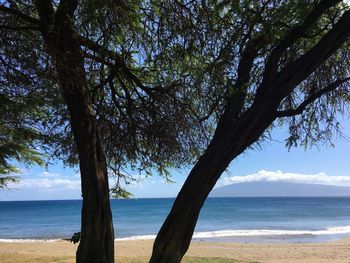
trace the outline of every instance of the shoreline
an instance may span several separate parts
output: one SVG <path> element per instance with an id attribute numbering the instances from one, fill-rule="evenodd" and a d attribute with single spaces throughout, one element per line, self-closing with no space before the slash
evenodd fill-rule
<path id="1" fill-rule="evenodd" d="M 343 263 L 350 263 L 350 236 L 336 241 L 317 243 L 254 243 L 232 242 L 222 242 L 192 241 L 191 245 L 186 255 L 187 258 L 201 257 L 210 258 L 218 257 L 235 260 L 239 262 L 282 263 L 302 262 L 307 263 L 317 262 L 322 263 L 330 262 Z M 23 243 L 0 242 L 0 262 L 14 263 L 21 259 L 21 262 L 52 262 L 57 261 L 70 263 L 75 262 L 75 253 L 77 246 L 67 241 L 55 241 L 51 242 L 29 242 Z M 116 257 L 117 262 L 147 262 L 150 256 L 152 250 L 153 240 L 131 240 L 127 241 L 115 241 Z"/>
<path id="2" fill-rule="evenodd" d="M 322 243 L 335 242 L 344 239 L 350 238 L 349 234 L 345 235 L 331 235 L 319 236 L 305 235 L 265 236 L 222 236 L 218 237 L 202 238 L 192 238 L 191 242 L 196 243 L 204 243 L 202 242 L 211 243 L 231 243 L 254 244 L 315 244 Z M 67 242 L 72 242 L 66 238 L 57 238 L 53 239 L 45 238 L 29 239 L 23 238 L 13 239 L 0 239 L 0 245 L 6 243 L 10 244 L 23 243 L 21 244 L 30 243 L 44 243 Z M 154 241 L 156 236 L 157 235 L 150 235 L 145 237 L 144 236 L 136 237 L 117 238 L 113 241 L 116 243 L 122 242 L 137 241 Z"/>
<path id="3" fill-rule="evenodd" d="M 302 243 L 306 244 L 311 243 L 321 243 L 340 240 L 346 238 L 350 238 L 350 225 L 335 227 L 328 228 L 324 230 L 271 230 L 267 229 L 253 230 L 221 230 L 202 232 L 195 232 L 192 238 L 192 242 L 226 243 L 279 243 L 283 244 L 296 243 Z M 50 238 L 46 237 L 28 238 L 22 237 L 24 238 L 0 238 L 0 243 L 41 243 L 50 242 L 69 241 L 69 237 L 56 237 Z M 155 240 L 156 236 L 155 234 L 147 234 L 145 235 L 139 235 L 115 238 L 114 242 L 135 241 Z"/>

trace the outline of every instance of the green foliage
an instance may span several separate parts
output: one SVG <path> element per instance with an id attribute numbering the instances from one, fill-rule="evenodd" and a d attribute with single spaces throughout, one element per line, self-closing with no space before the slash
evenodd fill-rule
<path id="1" fill-rule="evenodd" d="M 110 190 L 111 193 L 113 198 L 121 198 L 126 199 L 132 197 L 132 194 L 124 189 L 117 185 L 113 187 Z"/>
<path id="2" fill-rule="evenodd" d="M 185 163 L 191 162 L 198 152 L 205 144 L 206 138 L 196 129 L 201 125 L 191 113 L 191 107 L 186 100 L 181 85 L 172 79 L 160 81 L 154 68 L 140 61 L 139 49 L 144 40 L 150 40 L 143 37 L 141 18 L 141 1 L 109 1 L 81 1 L 76 12 L 76 18 L 73 22 L 77 37 L 82 38 L 81 51 L 85 60 L 85 77 L 90 89 L 94 112 L 101 128 L 105 153 L 109 167 L 113 170 L 118 170 L 116 176 L 122 176 L 124 168 L 131 168 L 142 173 L 150 174 L 156 171 L 167 176 L 169 168 L 178 167 Z M 68 165 L 78 165 L 77 153 L 72 134 L 67 109 L 59 93 L 55 64 L 42 39 L 40 29 L 23 17 L 27 16 L 36 19 L 38 14 L 32 1 L 22 1 L 15 4 L 10 1 L 3 1 L 2 6 L 23 14 L 20 18 L 8 12 L 0 11 L 0 48 L 1 94 L 8 97 L 11 93 L 15 99 L 23 96 L 28 100 L 32 98 L 37 107 L 30 116 L 26 116 L 26 121 L 31 122 L 27 127 L 34 127 L 35 133 L 39 131 L 41 136 L 35 139 L 48 158 L 60 158 Z M 116 64 L 116 55 L 122 62 L 121 70 Z M 90 47 L 86 39 L 97 44 L 98 48 Z M 9 137 L 8 129 L 4 134 Z M 32 151 L 31 158 L 36 157 Z M 21 110 L 27 110 L 25 105 Z M 31 140 L 27 138 L 30 145 Z"/>
<path id="3" fill-rule="evenodd" d="M 81 236 L 81 232 L 77 232 L 73 233 L 73 234 L 71 238 L 63 239 L 70 242 L 74 244 L 76 244 L 80 242 Z"/>
<path id="4" fill-rule="evenodd" d="M 158 173 L 168 177 L 170 168 L 176 168 L 193 163 L 204 150 L 212 137 L 219 119 L 227 108 L 228 100 L 243 98 L 242 103 L 232 120 L 242 116 L 254 102 L 258 89 L 264 78 L 265 66 L 272 51 L 294 28 L 299 26 L 320 1 L 297 0 L 293 1 L 278 0 L 274 1 L 247 0 L 239 1 L 142 1 L 80 0 L 72 23 L 84 58 L 86 79 L 93 103 L 93 109 L 102 131 L 104 148 L 109 168 L 118 176 L 125 175 L 124 171 L 130 168 L 143 174 Z M 1 5 L 21 13 L 21 17 L 0 10 L 0 80 L 0 94 L 14 98 L 24 97 L 28 100 L 22 110 L 33 104 L 35 110 L 24 118 L 35 133 L 40 130 L 41 149 L 50 157 L 63 159 L 67 165 L 76 165 L 78 161 L 66 107 L 61 98 L 57 81 L 55 65 L 42 39 L 40 29 L 28 16 L 35 20 L 39 16 L 32 1 L 21 1 L 15 4 L 11 1 L 4 1 Z M 340 132 L 336 113 L 349 114 L 349 86 L 345 82 L 335 90 L 326 94 L 309 105 L 303 114 L 281 119 L 273 123 L 269 130 L 277 126 L 288 125 L 290 134 L 287 141 L 287 147 L 330 142 L 333 134 Z M 349 76 L 349 63 L 350 45 L 348 41 L 312 74 L 298 84 L 280 103 L 279 110 L 293 109 L 314 93 L 336 80 Z M 293 44 L 283 51 L 278 62 L 277 72 L 308 52 L 333 26 L 348 8 L 343 2 L 328 9 Z M 248 80 L 243 83 L 238 79 L 240 62 L 245 49 L 253 47 L 256 52 Z M 35 158 L 34 152 L 28 152 L 27 159 Z M 14 131 L 5 130 L 6 135 Z M 26 147 L 34 151 L 37 147 Z M 268 138 L 267 133 L 261 140 Z M 21 112 L 17 108 L 12 112 Z M 56 0 L 54 8 L 59 4 Z"/>
<path id="5" fill-rule="evenodd" d="M 9 183 L 15 183 L 19 180 L 18 176 L 14 176 L 11 174 L 18 174 L 21 172 L 11 163 L 16 160 L 18 163 L 44 165 L 43 155 L 37 149 L 37 143 L 41 137 L 40 132 L 35 129 L 32 125 L 32 119 L 33 115 L 39 112 L 34 103 L 31 99 L 21 98 L 12 98 L 3 94 L 0 94 L 0 103 L 2 106 L 0 109 L 0 188 L 4 188 Z"/>
<path id="6" fill-rule="evenodd" d="M 207 120 L 206 130 L 211 138 L 213 130 L 226 107 L 229 97 L 239 101 L 239 94 L 244 94 L 243 106 L 233 119 L 243 115 L 256 100 L 257 90 L 264 78 L 266 63 L 272 51 L 291 31 L 302 23 L 319 2 L 302 0 L 294 1 L 248 1 L 169 1 L 149 4 L 144 10 L 147 18 L 152 17 L 152 23 L 143 22 L 147 33 L 151 36 L 158 35 L 157 41 L 147 42 L 147 59 L 162 69 L 163 78 L 174 76 L 180 79 L 183 84 L 193 91 L 189 96 L 196 113 Z M 327 93 L 309 105 L 303 114 L 276 120 L 260 140 L 269 139 L 268 131 L 277 126 L 289 127 L 290 136 L 286 140 L 287 147 L 302 145 L 306 147 L 318 144 L 330 143 L 333 135 L 341 132 L 337 118 L 341 115 L 349 116 L 349 82 L 345 82 L 335 90 Z M 279 110 L 294 109 L 310 96 L 335 81 L 349 77 L 350 45 L 348 40 L 336 53 L 293 89 L 280 104 Z M 310 26 L 306 32 L 284 51 L 279 59 L 277 73 L 310 50 L 334 25 L 349 7 L 342 2 L 328 9 Z M 242 85 L 238 82 L 239 66 L 243 53 L 251 45 L 257 52 L 247 82 Z"/>
<path id="7" fill-rule="evenodd" d="M 6 187 L 9 183 L 16 183 L 18 182 L 18 178 L 14 176 L 5 176 L 2 174 L 0 174 L 0 189 L 2 189 Z M 0 171 L 0 172 L 4 173 L 8 173 L 10 171 L 8 170 L 3 170 L 5 171 Z M 13 172 L 16 172 L 16 170 L 14 169 L 10 170 Z M 10 169 L 12 168 L 14 167 L 10 167 Z"/>

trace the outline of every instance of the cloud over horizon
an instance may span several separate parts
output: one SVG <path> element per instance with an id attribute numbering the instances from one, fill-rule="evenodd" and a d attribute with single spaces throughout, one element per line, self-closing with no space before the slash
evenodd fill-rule
<path id="1" fill-rule="evenodd" d="M 350 186 L 350 176 L 330 176 L 322 172 L 314 174 L 307 174 L 278 171 L 273 171 L 261 170 L 255 173 L 242 176 L 224 176 L 220 179 L 215 188 L 225 186 L 231 184 L 253 182 L 285 182 L 304 183 L 343 186 Z M 73 176 L 69 177 L 56 173 L 43 172 L 38 174 L 36 178 L 29 178 L 20 180 L 18 184 L 10 184 L 10 189 L 21 190 L 26 191 L 24 192 L 48 193 L 55 194 L 53 193 L 62 194 L 67 192 L 76 193 L 79 197 L 81 185 L 80 180 L 76 173 Z M 143 180 L 132 182 L 129 186 L 129 190 L 134 191 L 152 189 L 155 187 L 161 187 L 164 183 L 160 180 Z M 113 181 L 111 177 L 110 185 L 113 185 Z"/>
<path id="2" fill-rule="evenodd" d="M 59 173 L 54 173 L 46 171 L 43 172 L 38 174 L 38 176 L 43 177 L 59 177 L 62 175 Z"/>
<path id="3" fill-rule="evenodd" d="M 248 175 L 242 176 L 225 176 L 220 179 L 216 186 L 216 187 L 220 187 L 225 186 L 230 184 L 252 182 L 286 182 L 301 183 L 320 184 L 327 185 L 346 186 L 350 186 L 350 176 L 330 176 L 322 172 L 315 174 L 303 174 L 299 173 L 283 172 L 279 170 L 273 171 L 260 170 L 256 173 Z"/>
<path id="4" fill-rule="evenodd" d="M 45 190 L 52 189 L 59 189 L 76 190 L 80 190 L 80 186 L 81 184 L 80 180 L 62 179 L 52 179 L 47 178 L 43 179 L 26 179 L 20 180 L 20 182 L 16 185 L 14 185 L 14 188 L 21 188 L 19 189 L 28 188 L 34 188 L 47 189 Z"/>

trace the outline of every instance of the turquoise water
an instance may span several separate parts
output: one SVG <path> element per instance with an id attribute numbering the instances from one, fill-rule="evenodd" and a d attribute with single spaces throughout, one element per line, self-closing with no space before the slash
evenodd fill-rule
<path id="1" fill-rule="evenodd" d="M 286 240 L 290 242 L 309 242 L 339 238 L 343 236 L 350 236 L 350 198 L 309 198 L 253 197 L 251 198 L 209 198 L 203 208 L 196 228 L 194 238 L 221 241 L 277 241 Z M 66 200 L 64 201 L 24 201 L 0 202 L 0 240 L 33 239 L 57 239 L 70 237 L 73 233 L 79 231 L 80 221 L 81 200 Z M 174 199 L 166 198 L 162 199 L 145 199 L 111 200 L 114 219 L 116 238 L 121 239 L 141 239 L 154 238 L 171 207 Z"/>

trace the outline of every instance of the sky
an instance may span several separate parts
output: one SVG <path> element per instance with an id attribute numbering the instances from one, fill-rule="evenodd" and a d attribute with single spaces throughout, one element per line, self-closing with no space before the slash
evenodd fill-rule
<path id="1" fill-rule="evenodd" d="M 349 160 L 350 146 L 350 120 L 342 121 L 342 128 L 345 138 L 333 138 L 334 147 L 319 145 L 311 149 L 295 148 L 288 151 L 283 140 L 287 135 L 284 130 L 277 130 L 272 133 L 273 141 L 264 143 L 261 150 L 248 150 L 232 162 L 227 170 L 221 177 L 216 187 L 224 186 L 233 183 L 263 181 L 277 181 L 307 183 L 350 186 L 350 164 Z M 0 191 L 0 201 L 15 200 L 46 200 L 81 199 L 79 169 L 65 168 L 59 160 L 56 164 L 50 166 L 46 169 L 38 166 L 30 167 L 22 167 L 21 180 L 19 184 L 11 185 L 9 190 Z M 128 190 L 132 193 L 134 198 L 169 197 L 175 198 L 191 168 L 186 168 L 179 170 L 171 171 L 173 183 L 168 183 L 161 177 L 155 174 L 147 178 L 137 175 L 140 180 L 129 185 Z"/>

